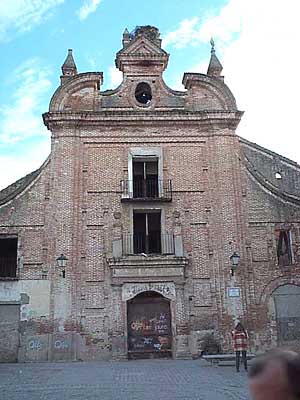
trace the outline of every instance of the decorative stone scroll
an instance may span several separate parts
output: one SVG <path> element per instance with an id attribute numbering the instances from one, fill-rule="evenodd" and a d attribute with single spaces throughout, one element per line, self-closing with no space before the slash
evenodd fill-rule
<path id="1" fill-rule="evenodd" d="M 154 291 L 171 300 L 175 300 L 176 295 L 175 292 L 175 284 L 171 282 L 150 282 L 148 283 L 125 283 L 122 288 L 122 301 L 127 301 L 139 294 L 143 292 L 150 291 Z"/>

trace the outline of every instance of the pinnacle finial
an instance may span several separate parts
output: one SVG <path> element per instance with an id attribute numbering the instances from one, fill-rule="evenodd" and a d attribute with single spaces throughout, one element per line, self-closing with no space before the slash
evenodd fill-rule
<path id="1" fill-rule="evenodd" d="M 72 76 L 77 74 L 77 68 L 73 57 L 72 50 L 73 49 L 68 49 L 68 53 L 66 58 L 62 66 L 62 71 L 63 75 L 65 75 Z"/>
<path id="2" fill-rule="evenodd" d="M 211 49 L 211 56 L 210 61 L 207 72 L 207 75 L 215 77 L 222 78 L 221 75 L 222 69 L 223 69 L 222 65 L 216 55 L 215 48 L 215 43 L 213 39 L 213 38 L 210 39 Z"/>
<path id="3" fill-rule="evenodd" d="M 73 57 L 72 50 L 73 49 L 68 49 L 68 53 L 66 58 L 61 68 L 62 69 L 61 84 L 61 85 L 65 84 L 68 80 L 72 78 L 72 76 L 78 75 L 77 74 L 77 68 Z"/>
<path id="4" fill-rule="evenodd" d="M 214 47 L 215 45 L 213 37 L 212 36 L 210 40 L 211 48 L 211 53 L 215 52 L 215 48 Z"/>
<path id="5" fill-rule="evenodd" d="M 123 37 L 122 44 L 123 42 L 123 47 L 126 47 L 129 43 L 131 39 L 130 36 L 130 34 L 127 28 L 126 27 L 123 33 Z"/>

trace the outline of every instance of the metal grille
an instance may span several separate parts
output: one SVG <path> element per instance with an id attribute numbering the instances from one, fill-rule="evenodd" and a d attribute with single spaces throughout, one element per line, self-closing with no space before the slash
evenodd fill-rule
<path id="1" fill-rule="evenodd" d="M 123 255 L 129 255 L 145 253 L 146 254 L 159 254 L 170 255 L 174 254 L 174 234 L 163 234 L 152 232 L 149 236 L 143 233 L 129 234 L 123 234 L 122 244 L 123 248 Z"/>
<path id="2" fill-rule="evenodd" d="M 137 179 L 131 180 L 121 180 L 121 189 L 123 196 L 132 199 L 148 199 L 155 200 L 153 199 L 164 200 L 172 200 L 172 187 L 171 180 L 161 180 L 153 178 L 143 179 Z"/>
<path id="3" fill-rule="evenodd" d="M 2 257 L 4 256 L 0 257 L 0 277 L 3 278 L 15 278 L 17 275 L 17 258 L 16 256 L 8 257 Z"/>

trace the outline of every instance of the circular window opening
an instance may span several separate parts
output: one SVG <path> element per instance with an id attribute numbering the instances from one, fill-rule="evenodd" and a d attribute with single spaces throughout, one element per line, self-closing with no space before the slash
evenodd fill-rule
<path id="1" fill-rule="evenodd" d="M 145 105 L 149 105 L 152 99 L 152 94 L 150 85 L 144 82 L 142 82 L 138 84 L 135 91 L 135 97 L 137 101 L 141 104 Z"/>

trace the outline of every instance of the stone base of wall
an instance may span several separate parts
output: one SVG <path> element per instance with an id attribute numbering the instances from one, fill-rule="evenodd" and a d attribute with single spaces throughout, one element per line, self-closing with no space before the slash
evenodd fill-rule
<path id="1" fill-rule="evenodd" d="M 18 362 L 48 362 L 71 361 L 123 360 L 128 359 L 126 348 L 126 341 L 125 336 L 116 336 L 97 339 L 92 338 L 87 334 L 69 333 L 53 333 L 37 335 L 21 335 L 20 345 L 18 353 Z M 191 359 L 197 352 L 195 343 L 191 335 L 177 335 L 175 339 L 176 348 L 173 352 L 173 358 L 178 359 Z"/>

